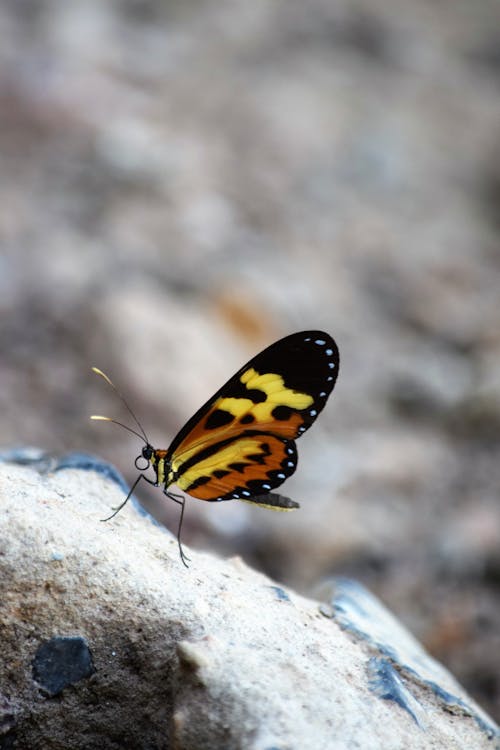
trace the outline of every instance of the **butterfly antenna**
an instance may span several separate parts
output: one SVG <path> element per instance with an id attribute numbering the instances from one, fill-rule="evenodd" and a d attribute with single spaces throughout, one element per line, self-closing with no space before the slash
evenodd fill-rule
<path id="1" fill-rule="evenodd" d="M 91 415 L 90 419 L 96 421 L 104 421 L 113 423 L 121 427 L 140 438 L 142 441 L 145 437 L 135 430 L 120 422 L 112 418 L 100 415 Z M 147 445 L 149 443 L 146 441 Z"/>
<path id="2" fill-rule="evenodd" d="M 139 428 L 141 434 L 123 424 L 122 423 L 110 418 L 97 415 L 91 416 L 91 419 L 95 420 L 112 422 L 122 427 L 140 438 L 145 440 L 146 444 L 149 445 L 149 441 L 143 428 L 137 417 L 135 415 L 125 398 L 119 389 L 118 389 L 107 375 L 97 367 L 92 367 L 92 371 L 104 379 L 114 390 L 122 401 L 131 416 Z"/>

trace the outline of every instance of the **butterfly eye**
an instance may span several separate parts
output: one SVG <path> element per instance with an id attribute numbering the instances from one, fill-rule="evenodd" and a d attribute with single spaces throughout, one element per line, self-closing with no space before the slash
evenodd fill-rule
<path id="1" fill-rule="evenodd" d="M 135 460 L 135 466 L 138 470 L 143 471 L 149 468 L 150 463 L 153 453 L 153 449 L 151 445 L 148 444 L 143 447 L 141 454 Z M 143 459 L 145 462 L 144 466 L 142 463 Z"/>

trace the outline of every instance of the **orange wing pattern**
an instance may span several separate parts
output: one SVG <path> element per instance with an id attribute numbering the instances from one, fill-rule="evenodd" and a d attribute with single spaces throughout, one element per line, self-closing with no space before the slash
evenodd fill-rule
<path id="1" fill-rule="evenodd" d="M 182 472 L 175 481 L 178 486 L 194 497 L 205 500 L 210 500 L 227 497 L 243 499 L 249 499 L 253 496 L 269 491 L 280 484 L 295 471 L 298 460 L 294 441 L 285 441 L 271 434 L 259 432 L 253 433 L 248 432 L 241 436 L 216 444 L 209 449 L 204 450 L 195 463 L 189 462 L 182 465 Z"/>
<path id="2" fill-rule="evenodd" d="M 151 462 L 156 472 L 158 484 L 164 484 L 166 490 L 173 482 L 182 490 L 196 498 L 208 501 L 242 499 L 265 505 L 265 496 L 294 472 L 297 465 L 296 439 L 310 427 L 324 407 L 338 376 L 339 358 L 337 346 L 329 335 L 320 331 L 305 331 L 288 336 L 274 343 L 243 366 L 188 422 L 173 441 L 168 450 L 154 450 Z M 280 507 L 297 507 L 291 500 L 290 504 Z M 272 506 L 281 505 L 278 501 L 269 502 Z"/>

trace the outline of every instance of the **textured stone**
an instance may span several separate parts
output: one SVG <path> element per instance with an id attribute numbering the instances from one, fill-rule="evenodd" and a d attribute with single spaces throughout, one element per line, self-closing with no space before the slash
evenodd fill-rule
<path id="1" fill-rule="evenodd" d="M 5 698 L 3 726 L 5 739 L 19 749 L 77 747 L 82 750 L 125 747 L 188 750 L 251 750 L 288 749 L 342 750 L 354 747 L 378 750 L 448 748 L 455 750 L 492 749 L 500 736 L 493 722 L 399 624 L 365 589 L 347 579 L 329 583 L 323 603 L 305 598 L 248 568 L 240 559 L 222 560 L 190 550 L 191 566 L 186 570 L 179 559 L 176 539 L 139 514 L 130 503 L 110 524 L 98 521 L 124 498 L 120 483 L 92 470 L 88 455 L 81 471 L 75 458 L 71 468 L 41 475 L 32 467 L 0 463 L 0 629 L 1 635 L 0 692 Z M 78 651 L 90 649 L 94 668 L 67 674 L 62 692 L 39 690 L 40 664 L 33 680 L 33 654 L 60 642 L 61 633 L 78 634 Z"/>

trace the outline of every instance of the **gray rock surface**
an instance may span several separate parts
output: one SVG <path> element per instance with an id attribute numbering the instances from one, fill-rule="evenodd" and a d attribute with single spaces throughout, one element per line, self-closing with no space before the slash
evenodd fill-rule
<path id="1" fill-rule="evenodd" d="M 370 594 L 358 585 L 343 579 L 330 584 L 324 603 L 300 596 L 249 568 L 240 558 L 222 560 L 190 549 L 191 567 L 185 570 L 179 559 L 176 539 L 128 506 L 109 524 L 98 521 L 124 498 L 121 487 L 100 472 L 66 467 L 73 462 L 67 460 L 39 473 L 34 466 L 0 463 L 0 614 L 1 649 L 0 676 L 0 747 L 88 750 L 114 748 L 198 750 L 272 750 L 422 749 L 479 750 L 498 746 L 499 734 L 493 722 Z"/>

